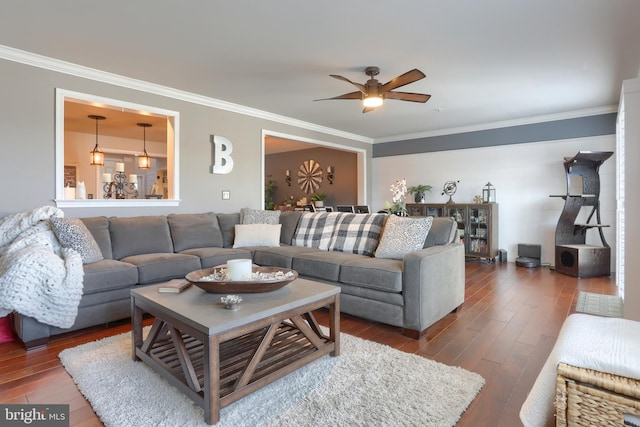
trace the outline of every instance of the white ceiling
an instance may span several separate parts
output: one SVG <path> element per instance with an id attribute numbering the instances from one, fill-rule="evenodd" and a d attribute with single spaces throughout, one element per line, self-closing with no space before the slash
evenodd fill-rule
<path id="1" fill-rule="evenodd" d="M 66 61 L 170 87 L 383 141 L 484 126 L 501 122 L 517 122 L 541 116 L 557 117 L 601 112 L 617 105 L 622 80 L 636 77 L 640 66 L 640 0 L 382 0 L 316 1 L 284 0 L 260 1 L 163 0 L 145 1 L 115 0 L 100 2 L 69 0 L 12 0 L 4 2 L 0 19 L 0 44 Z M 423 71 L 428 77 L 400 90 L 432 94 L 426 105 L 392 100 L 372 113 L 362 114 L 358 100 L 312 101 L 354 91 L 350 84 L 328 77 L 334 73 L 363 84 L 367 78 L 362 71 L 371 64 L 382 68 L 378 78 L 382 83 L 415 67 Z"/>

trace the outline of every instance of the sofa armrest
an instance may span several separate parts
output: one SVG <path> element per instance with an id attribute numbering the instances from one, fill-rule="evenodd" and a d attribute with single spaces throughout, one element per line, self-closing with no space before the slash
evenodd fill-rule
<path id="1" fill-rule="evenodd" d="M 421 334 L 431 325 L 453 311 L 464 302 L 465 286 L 465 260 L 464 245 L 460 243 L 451 243 L 447 244 L 434 246 L 410 253 L 404 257 L 403 289 L 404 305 L 404 322 L 405 328 Z"/>

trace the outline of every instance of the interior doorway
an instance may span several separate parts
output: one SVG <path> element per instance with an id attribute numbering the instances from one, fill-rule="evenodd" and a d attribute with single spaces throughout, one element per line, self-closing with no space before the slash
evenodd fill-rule
<path id="1" fill-rule="evenodd" d="M 340 205 L 366 205 L 366 150 L 350 148 L 327 142 L 269 131 L 263 131 L 263 187 L 266 191 L 262 202 L 265 208 L 277 207 L 283 204 L 311 203 L 314 196 L 325 195 L 325 206 Z M 313 185 L 309 185 L 309 179 L 313 180 Z M 314 171 L 308 170 L 311 164 Z"/>

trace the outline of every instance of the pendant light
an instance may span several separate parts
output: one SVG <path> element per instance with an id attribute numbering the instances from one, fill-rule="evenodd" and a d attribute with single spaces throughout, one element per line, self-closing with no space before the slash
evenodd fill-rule
<path id="1" fill-rule="evenodd" d="M 143 127 L 144 131 L 143 136 L 144 140 L 143 153 L 138 158 L 138 167 L 141 169 L 151 169 L 151 159 L 146 150 L 146 128 L 153 126 L 148 123 L 137 123 L 138 126 Z"/>
<path id="2" fill-rule="evenodd" d="M 91 156 L 90 161 L 90 165 L 100 166 L 104 166 L 104 153 L 99 149 L 98 142 L 98 121 L 107 119 L 106 117 L 97 115 L 88 115 L 88 118 L 96 120 L 96 142 L 94 148 L 90 153 Z"/>

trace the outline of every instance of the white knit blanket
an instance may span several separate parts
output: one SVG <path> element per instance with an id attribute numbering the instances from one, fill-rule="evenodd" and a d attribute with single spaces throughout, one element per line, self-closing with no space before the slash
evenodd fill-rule
<path id="1" fill-rule="evenodd" d="M 553 424 L 554 406 L 557 371 L 557 365 L 561 362 L 577 367 L 590 369 L 636 379 L 640 379 L 640 322 L 617 318 L 610 318 L 581 314 L 573 314 L 568 317 L 562 327 L 555 345 L 521 409 L 520 418 L 525 427 L 541 427 Z"/>
<path id="2" fill-rule="evenodd" d="M 32 317 L 42 323 L 67 329 L 72 326 L 76 318 L 83 287 L 83 265 L 81 257 L 75 250 L 61 247 L 48 221 L 51 217 L 64 217 L 64 212 L 48 205 L 29 212 L 20 213 L 0 219 L 0 318 L 13 311 Z"/>

